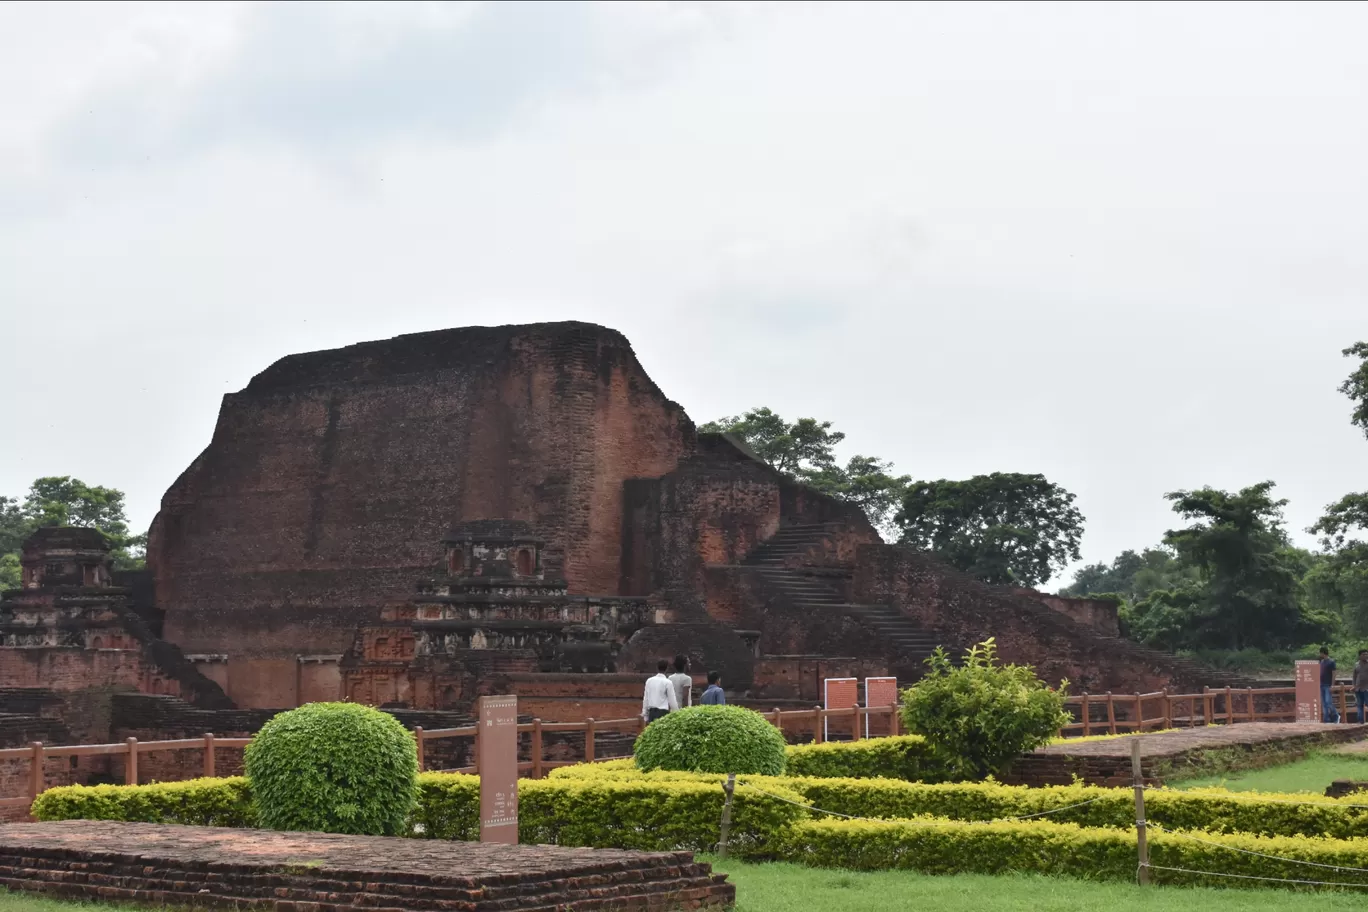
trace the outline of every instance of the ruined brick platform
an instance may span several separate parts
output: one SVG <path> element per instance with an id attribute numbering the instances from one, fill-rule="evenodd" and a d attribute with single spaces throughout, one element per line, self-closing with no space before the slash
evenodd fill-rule
<path id="1" fill-rule="evenodd" d="M 148 906 L 195 906 L 270 909 L 292 912 L 439 910 L 443 912 L 551 912 L 555 910 L 667 910 L 729 907 L 735 900 L 735 887 L 684 852 L 654 853 L 538 846 L 499 846 L 457 842 L 91 821 L 65 821 L 52 823 L 0 825 L 0 887 L 72 899 L 126 901 Z"/>
<path id="2" fill-rule="evenodd" d="M 1159 785 L 1176 773 L 1201 773 L 1204 756 L 1211 751 L 1222 751 L 1226 770 L 1257 768 L 1297 758 L 1316 747 L 1360 741 L 1368 737 L 1368 725 L 1307 723 L 1254 723 L 1208 726 L 1070 744 L 1066 743 L 1045 746 L 1014 762 L 1010 771 L 1001 778 L 1008 784 L 1040 785 L 1070 785 L 1076 775 L 1089 784 L 1114 786 L 1132 784 L 1131 743 L 1138 737 L 1141 743 L 1142 773 L 1147 783 Z"/>

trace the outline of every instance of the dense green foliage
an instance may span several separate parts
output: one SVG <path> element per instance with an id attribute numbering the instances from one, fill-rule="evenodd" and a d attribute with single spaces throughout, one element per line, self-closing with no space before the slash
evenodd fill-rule
<path id="1" fill-rule="evenodd" d="M 925 819 L 886 821 L 813 820 L 801 822 L 786 832 L 779 854 L 812 866 L 859 870 L 909 869 L 931 874 L 985 873 L 989 874 L 1030 872 L 1095 880 L 1134 881 L 1136 870 L 1135 831 L 1127 828 L 1084 828 L 1069 824 L 1030 821 L 1007 823 L 955 823 Z M 1229 886 L 1227 878 L 1187 872 L 1211 871 L 1227 875 L 1309 881 L 1307 863 L 1324 866 L 1318 878 L 1337 883 L 1368 885 L 1368 843 L 1303 837 L 1263 837 L 1240 834 L 1223 834 L 1211 844 L 1152 829 L 1149 839 L 1151 865 L 1178 870 L 1152 870 L 1152 880 L 1158 884 Z M 1248 884 L 1269 886 L 1267 881 L 1251 880 Z"/>
<path id="2" fill-rule="evenodd" d="M 261 729 L 245 750 L 245 771 L 253 791 L 261 824 L 264 828 L 375 835 L 401 835 L 416 801 L 417 749 L 413 736 L 390 714 L 352 703 L 313 703 L 275 716 Z"/>
<path id="3" fill-rule="evenodd" d="M 112 563 L 115 569 L 130 569 L 142 566 L 146 535 L 130 535 L 125 514 L 124 493 L 115 489 L 88 485 L 78 479 L 63 476 L 38 478 L 23 500 L 0 496 L 0 590 L 17 587 L 20 580 L 19 552 L 23 541 L 39 528 L 49 526 L 74 526 L 100 529 L 110 542 Z"/>
<path id="4" fill-rule="evenodd" d="M 133 786 L 100 785 L 94 786 L 70 786 L 48 789 L 38 796 L 31 807 L 31 816 L 40 821 L 87 819 L 206 826 L 249 828 L 258 825 L 250 785 L 245 777 L 203 779 Z"/>
<path id="5" fill-rule="evenodd" d="M 779 775 L 785 771 L 786 743 L 779 730 L 754 711 L 737 706 L 695 706 L 671 713 L 647 726 L 637 739 L 634 750 L 635 763 L 643 772 L 656 769 L 719 773 Z"/>
<path id="6" fill-rule="evenodd" d="M 787 774 L 794 777 L 891 778 L 913 781 L 939 778 L 940 774 L 933 750 L 925 738 L 919 735 L 904 735 L 895 737 L 874 738 L 855 742 L 835 742 L 789 746 L 787 754 Z"/>
<path id="7" fill-rule="evenodd" d="M 737 416 L 725 417 L 700 426 L 699 431 L 707 433 L 727 433 L 740 439 L 758 457 L 782 473 L 832 496 L 858 506 L 877 528 L 889 532 L 891 516 L 899 505 L 911 476 L 894 476 L 892 464 L 874 457 L 855 455 L 842 466 L 835 457 L 834 448 L 845 439 L 845 433 L 831 430 L 832 423 L 805 417 L 791 423 L 764 406 Z"/>
<path id="8" fill-rule="evenodd" d="M 962 666 L 954 667 L 944 649 L 938 649 L 927 661 L 929 672 L 914 686 L 903 692 L 901 716 L 907 731 L 924 736 L 932 746 L 938 767 L 950 778 L 979 778 L 1001 772 L 1013 759 L 1050 741 L 1070 718 L 1064 709 L 1065 681 L 1057 691 L 1046 686 L 1028 665 L 999 665 L 992 638 L 967 650 Z"/>
<path id="9" fill-rule="evenodd" d="M 1035 586 L 1045 582 L 1070 562 L 1078 560 L 1084 517 L 1074 505 L 1074 495 L 1040 475 L 995 473 L 958 481 L 920 481 L 909 485 L 894 520 L 900 531 L 900 542 L 933 552 L 953 566 L 986 582 Z"/>

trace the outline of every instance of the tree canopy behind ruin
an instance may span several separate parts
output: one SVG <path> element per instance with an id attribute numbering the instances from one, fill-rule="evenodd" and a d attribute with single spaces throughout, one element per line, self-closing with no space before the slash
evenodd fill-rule
<path id="1" fill-rule="evenodd" d="M 20 551 L 23 541 L 39 528 L 53 526 L 73 526 L 99 529 L 109 539 L 113 564 L 116 569 L 138 568 L 142 565 L 146 535 L 130 535 L 125 510 L 125 494 L 118 489 L 89 485 L 78 479 L 67 476 L 50 476 L 36 479 L 23 499 L 0 496 L 0 589 L 18 587 L 20 579 Z"/>

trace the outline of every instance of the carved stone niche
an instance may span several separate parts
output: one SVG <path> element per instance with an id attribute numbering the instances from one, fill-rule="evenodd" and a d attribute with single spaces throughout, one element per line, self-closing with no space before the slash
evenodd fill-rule
<path id="1" fill-rule="evenodd" d="M 443 539 L 446 557 L 445 567 L 448 575 L 454 578 L 480 577 L 516 580 L 545 579 L 542 555 L 545 544 L 528 523 L 515 520 L 478 520 L 457 525 Z"/>

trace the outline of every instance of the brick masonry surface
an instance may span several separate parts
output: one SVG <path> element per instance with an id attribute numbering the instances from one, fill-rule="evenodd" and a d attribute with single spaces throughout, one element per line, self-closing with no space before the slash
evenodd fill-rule
<path id="1" fill-rule="evenodd" d="M 133 902 L 150 906 L 168 905 L 271 909 L 283 912 L 413 909 L 465 912 L 571 909 L 664 910 L 730 907 L 735 901 L 735 887 L 684 852 L 654 853 L 538 846 L 504 846 L 407 839 L 238 830 L 95 821 L 0 825 L 0 887 L 71 898 Z"/>
<path id="2" fill-rule="evenodd" d="M 1142 774 L 1147 784 L 1163 784 L 1163 770 L 1200 769 L 1206 751 L 1248 750 L 1251 762 L 1240 768 L 1256 768 L 1259 754 L 1284 758 L 1290 754 L 1299 755 L 1316 746 L 1362 740 L 1368 736 L 1368 724 L 1270 723 L 1255 722 L 1151 733 L 1141 736 Z M 1071 744 L 1057 744 L 1041 748 L 1014 762 L 1002 782 L 1035 786 L 1071 784 L 1075 775 L 1089 784 L 1112 786 L 1132 784 L 1131 736 Z"/>

